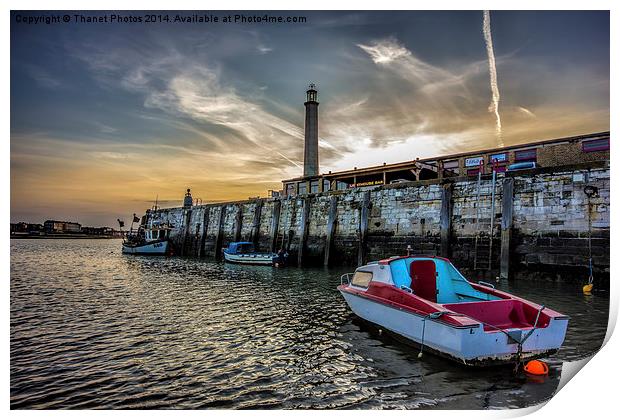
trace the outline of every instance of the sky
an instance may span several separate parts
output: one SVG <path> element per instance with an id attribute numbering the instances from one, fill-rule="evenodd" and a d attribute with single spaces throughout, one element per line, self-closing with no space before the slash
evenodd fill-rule
<path id="1" fill-rule="evenodd" d="M 269 12 L 271 16 L 304 16 L 306 23 L 223 23 L 223 17 L 241 12 L 209 12 L 221 20 L 217 23 L 75 23 L 73 14 L 104 17 L 112 12 L 70 12 L 70 23 L 22 24 L 24 18 L 67 14 L 63 12 L 11 12 L 11 17 L 11 114 L 10 119 L 11 221 L 42 222 L 49 219 L 78 221 L 84 225 L 109 226 L 151 207 L 157 196 L 160 206 L 180 206 L 186 187 L 204 203 L 247 199 L 281 187 L 281 180 L 302 175 L 305 90 L 310 82 L 317 84 L 319 95 L 320 172 L 335 171 L 513 144 L 609 130 L 609 11 L 490 11 L 491 52 L 483 31 L 483 11 L 313 12 Z M 493 107 L 492 69 L 496 73 L 497 113 Z M 163 12 L 171 18 L 205 12 Z M 125 16 L 144 17 L 144 13 L 119 12 Z"/>

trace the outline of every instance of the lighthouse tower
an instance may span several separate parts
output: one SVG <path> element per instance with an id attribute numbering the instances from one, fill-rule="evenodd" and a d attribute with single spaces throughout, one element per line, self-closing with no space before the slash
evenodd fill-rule
<path id="1" fill-rule="evenodd" d="M 318 99 L 316 87 L 312 82 L 309 87 L 306 93 L 305 112 L 305 134 L 304 157 L 304 171 L 303 176 L 308 177 L 317 176 L 319 172 L 318 139 Z"/>
<path id="2" fill-rule="evenodd" d="M 192 207 L 193 201 L 190 188 L 187 188 L 183 203 L 183 207 L 185 208 L 189 208 Z"/>

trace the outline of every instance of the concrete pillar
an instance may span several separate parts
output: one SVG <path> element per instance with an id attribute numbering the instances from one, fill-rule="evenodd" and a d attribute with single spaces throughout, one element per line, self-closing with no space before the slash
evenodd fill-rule
<path id="1" fill-rule="evenodd" d="M 260 200 L 255 203 L 255 208 L 251 233 L 250 236 L 250 240 L 256 246 L 258 245 L 260 229 L 260 222 L 262 210 L 263 202 L 264 201 Z"/>
<path id="2" fill-rule="evenodd" d="M 274 202 L 273 213 L 272 211 L 271 232 L 271 252 L 277 252 L 277 243 L 279 224 L 281 208 L 281 201 L 279 200 Z"/>
<path id="3" fill-rule="evenodd" d="M 366 256 L 366 241 L 367 237 L 368 225 L 369 211 L 371 206 L 370 197 L 370 191 L 364 192 L 363 200 L 361 204 L 360 213 L 360 220 L 358 236 L 359 236 L 358 247 L 358 267 L 364 264 Z"/>
<path id="4" fill-rule="evenodd" d="M 237 206 L 237 210 L 235 218 L 235 228 L 234 241 L 238 243 L 241 239 L 242 220 L 243 212 L 243 205 L 239 204 Z"/>
<path id="5" fill-rule="evenodd" d="M 442 184 L 441 199 L 440 224 L 440 239 L 441 243 L 440 248 L 440 255 L 446 258 L 450 258 L 450 240 L 451 232 L 452 210 L 452 195 L 453 183 Z"/>
<path id="6" fill-rule="evenodd" d="M 329 266 L 330 258 L 330 253 L 332 252 L 333 244 L 333 237 L 335 230 L 337 211 L 337 197 L 332 195 L 330 198 L 330 204 L 327 223 L 326 234 L 325 246 L 324 257 L 324 266 Z"/>
<path id="7" fill-rule="evenodd" d="M 513 217 L 514 178 L 510 177 L 506 177 L 503 181 L 502 206 L 501 233 L 500 275 L 500 278 L 505 279 L 509 279 L 510 245 L 512 233 Z"/>
<path id="8" fill-rule="evenodd" d="M 204 211 L 202 228 L 202 232 L 199 252 L 198 255 L 200 257 L 204 257 L 205 255 L 205 246 L 208 229 L 209 224 L 210 208 L 211 207 L 205 207 Z"/>
<path id="9" fill-rule="evenodd" d="M 221 251 L 224 234 L 224 223 L 226 215 L 226 210 L 227 206 L 225 205 L 220 207 L 220 213 L 218 223 L 218 229 L 215 242 L 215 255 L 216 260 L 221 260 L 222 256 L 222 251 Z"/>
<path id="10" fill-rule="evenodd" d="M 307 240 L 308 232 L 309 219 L 311 200 L 310 202 L 310 198 L 305 198 L 303 201 L 303 208 L 301 221 L 299 231 L 298 257 L 298 266 L 302 267 Z"/>
<path id="11" fill-rule="evenodd" d="M 305 133 L 304 156 L 304 177 L 315 176 L 319 175 L 319 163 L 318 132 L 318 111 L 317 92 L 314 88 L 314 85 L 311 85 L 307 92 L 307 101 L 304 103 L 306 111 L 305 120 Z"/>

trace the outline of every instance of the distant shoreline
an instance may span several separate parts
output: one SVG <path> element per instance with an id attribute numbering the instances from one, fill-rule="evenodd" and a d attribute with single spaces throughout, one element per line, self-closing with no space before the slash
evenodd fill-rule
<path id="1" fill-rule="evenodd" d="M 43 235 L 29 235 L 27 234 L 23 235 L 19 235 L 11 234 L 9 239 L 121 239 L 123 238 L 118 236 L 100 235 L 77 235 L 65 234 Z"/>

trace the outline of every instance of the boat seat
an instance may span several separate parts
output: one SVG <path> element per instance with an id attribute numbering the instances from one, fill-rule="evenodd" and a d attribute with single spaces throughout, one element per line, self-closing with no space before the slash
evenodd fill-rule
<path id="1" fill-rule="evenodd" d="M 448 309 L 455 312 L 464 314 L 485 323 L 484 330 L 487 331 L 494 330 L 496 327 L 504 329 L 519 328 L 531 328 L 537 312 L 531 310 L 526 314 L 524 303 L 520 301 L 512 299 L 505 299 L 483 302 L 468 302 L 443 305 Z M 549 322 L 549 316 L 542 314 L 537 325 L 539 327 L 546 327 Z"/>
<path id="2" fill-rule="evenodd" d="M 412 289 L 414 293 L 430 301 L 442 304 L 469 302 L 475 302 L 502 299 L 490 294 L 476 290 L 471 285 L 448 261 L 440 260 L 433 260 L 429 258 L 420 258 L 411 257 L 396 260 L 390 263 L 393 282 L 397 288 L 407 287 Z"/>
<path id="3" fill-rule="evenodd" d="M 433 302 L 437 302 L 437 275 L 435 262 L 431 260 L 413 260 L 410 265 L 411 287 L 414 291 L 415 294 L 425 299 Z"/>

